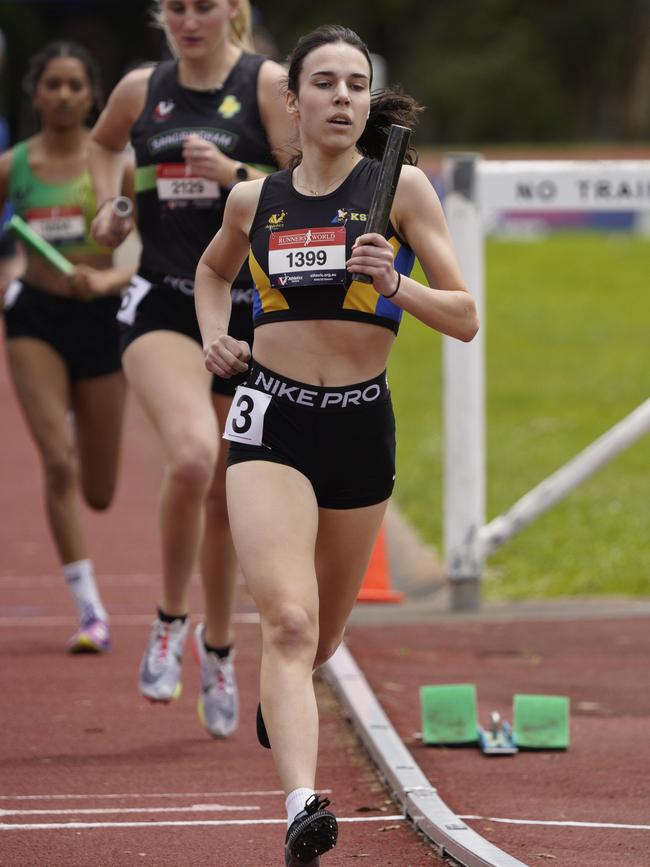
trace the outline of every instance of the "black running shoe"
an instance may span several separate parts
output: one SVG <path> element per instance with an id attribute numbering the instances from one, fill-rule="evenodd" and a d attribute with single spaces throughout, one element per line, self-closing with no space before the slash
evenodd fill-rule
<path id="1" fill-rule="evenodd" d="M 269 749 L 271 748 L 271 746 L 266 728 L 262 714 L 261 705 L 258 703 L 256 715 L 256 728 L 258 741 L 262 747 Z"/>
<path id="2" fill-rule="evenodd" d="M 325 809 L 330 803 L 328 798 L 319 799 L 318 795 L 314 794 L 305 802 L 305 809 L 298 814 L 288 829 L 285 841 L 285 867 L 318 867 L 320 860 L 319 856 L 333 848 L 337 843 L 338 830 L 336 818 L 332 813 Z"/>
<path id="3" fill-rule="evenodd" d="M 319 856 L 307 862 L 300 862 L 290 854 L 288 850 L 285 850 L 285 867 L 320 867 L 321 863 Z"/>

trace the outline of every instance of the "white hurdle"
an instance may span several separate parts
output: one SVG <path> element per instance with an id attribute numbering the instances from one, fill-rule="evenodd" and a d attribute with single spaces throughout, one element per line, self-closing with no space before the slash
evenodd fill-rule
<path id="1" fill-rule="evenodd" d="M 616 455 L 650 431 L 650 400 L 642 405 L 558 471 L 519 500 L 508 512 L 485 525 L 485 373 L 483 328 L 470 345 L 445 337 L 443 341 L 444 425 L 444 550 L 453 610 L 477 610 L 480 605 L 480 583 L 485 557 L 544 512 Z M 468 287 L 476 299 L 482 323 L 484 319 L 485 268 L 484 257 L 484 230 L 498 212 L 607 210 L 650 212 L 650 161 L 486 161 L 476 154 L 449 154 L 444 161 L 446 217 Z"/>

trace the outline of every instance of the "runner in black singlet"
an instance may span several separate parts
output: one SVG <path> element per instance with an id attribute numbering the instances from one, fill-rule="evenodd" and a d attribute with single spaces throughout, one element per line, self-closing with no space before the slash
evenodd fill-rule
<path id="1" fill-rule="evenodd" d="M 236 383 L 206 374 L 193 298 L 194 273 L 201 253 L 221 223 L 224 206 L 234 185 L 246 178 L 258 178 L 275 169 L 293 134 L 281 97 L 282 67 L 249 51 L 251 15 L 247 0 L 161 0 L 156 9 L 176 58 L 127 74 L 114 90 L 93 132 L 93 176 L 101 205 L 93 226 L 96 239 L 111 246 L 120 242 L 129 225 L 113 236 L 109 202 L 117 195 L 122 151 L 130 139 L 135 153 L 138 226 L 142 242 L 141 264 L 120 309 L 124 369 L 131 385 L 162 440 L 166 464 L 160 510 L 162 545 L 162 593 L 159 609 L 140 668 L 140 690 L 149 700 L 167 702 L 179 696 L 181 688 L 180 661 L 189 626 L 187 616 L 190 581 L 200 555 L 205 597 L 205 622 L 196 626 L 193 646 L 201 667 L 200 720 L 215 738 L 232 734 L 238 723 L 238 703 L 233 664 L 232 614 L 236 566 L 225 501 L 225 449 L 219 449 L 219 432 L 225 421 Z M 252 280 L 246 267 L 232 283 L 230 330 L 238 339 L 252 339 Z"/>
<path id="2" fill-rule="evenodd" d="M 411 126 L 418 108 L 410 97 L 391 91 L 370 96 L 371 65 L 367 47 L 352 30 L 328 25 L 302 38 L 292 55 L 288 76 L 287 111 L 297 119 L 302 153 L 292 168 L 236 188 L 228 202 L 222 226 L 198 265 L 195 296 L 208 369 L 222 377 L 249 372 L 245 385 L 238 388 L 225 429 L 231 442 L 227 485 L 230 520 L 239 562 L 261 616 L 263 642 L 258 737 L 271 748 L 287 799 L 288 828 L 285 843 L 286 865 L 320 865 L 320 856 L 336 843 L 336 819 L 314 790 L 318 739 L 318 718 L 311 673 L 336 651 L 361 584 L 393 484 L 395 441 L 394 422 L 385 370 L 402 311 L 407 311 L 433 329 L 462 340 L 471 340 L 478 327 L 475 306 L 461 275 L 438 198 L 425 175 L 413 165 L 403 166 L 386 236 L 363 231 L 390 123 Z M 228 335 L 229 287 L 246 252 L 256 284 L 254 361 L 247 343 Z M 409 277 L 414 255 L 418 257 L 432 289 Z M 368 274 L 371 284 L 351 280 L 350 273 Z"/>

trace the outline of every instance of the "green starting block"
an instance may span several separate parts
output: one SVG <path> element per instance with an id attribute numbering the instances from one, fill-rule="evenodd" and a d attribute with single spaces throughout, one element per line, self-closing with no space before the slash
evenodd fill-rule
<path id="1" fill-rule="evenodd" d="M 477 744 L 485 755 L 514 755 L 521 749 L 567 749 L 569 744 L 569 698 L 560 696 L 516 694 L 514 698 L 513 715 L 513 728 L 493 710 L 489 728 L 483 729 L 478 722 L 476 686 L 472 684 L 445 684 L 420 687 L 420 696 L 422 716 L 422 742 L 426 745 L 460 745 Z"/>
<path id="2" fill-rule="evenodd" d="M 569 698 L 564 696 L 515 694 L 514 698 L 513 711 L 513 737 L 518 747 L 525 749 L 550 749 L 567 750 L 569 745 Z"/>
<path id="3" fill-rule="evenodd" d="M 429 745 L 454 745 L 475 743 L 477 739 L 477 710 L 476 687 L 472 684 L 447 684 L 420 687 L 420 694 L 422 717 L 422 735 L 423 743 Z"/>

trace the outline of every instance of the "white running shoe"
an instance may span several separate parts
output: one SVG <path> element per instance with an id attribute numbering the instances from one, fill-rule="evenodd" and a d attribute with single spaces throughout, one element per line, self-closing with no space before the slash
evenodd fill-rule
<path id="1" fill-rule="evenodd" d="M 215 653 L 206 651 L 204 640 L 205 624 L 199 624 L 194 631 L 193 651 L 200 668 L 202 685 L 202 691 L 198 700 L 198 715 L 205 728 L 214 738 L 225 738 L 232 734 L 237 727 L 239 719 L 239 710 L 238 693 L 234 669 L 235 650 L 231 650 L 227 657 L 221 658 Z"/>
<path id="2" fill-rule="evenodd" d="M 110 632 L 108 622 L 99 618 L 91 617 L 88 619 L 82 620 L 78 629 L 72 637 L 68 640 L 66 647 L 67 652 L 73 654 L 94 653 L 98 654 L 108 652 L 111 648 Z"/>
<path id="3" fill-rule="evenodd" d="M 182 692 L 181 675 L 181 659 L 189 627 L 189 619 L 183 620 L 177 619 L 171 622 L 166 622 L 156 618 L 153 624 L 151 634 L 141 662 L 139 682 L 140 692 L 151 701 L 168 702 L 178 698 Z"/>

